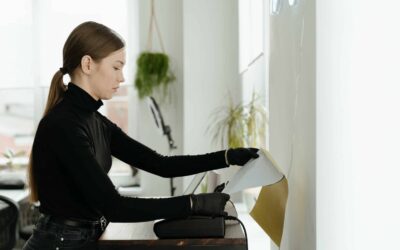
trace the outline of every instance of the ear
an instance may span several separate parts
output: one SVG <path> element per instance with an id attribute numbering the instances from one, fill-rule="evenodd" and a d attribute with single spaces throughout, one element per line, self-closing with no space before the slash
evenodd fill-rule
<path id="1" fill-rule="evenodd" d="M 82 70 L 84 74 L 91 74 L 92 70 L 93 72 L 94 64 L 94 60 L 88 55 L 84 55 L 81 59 L 81 70 Z"/>

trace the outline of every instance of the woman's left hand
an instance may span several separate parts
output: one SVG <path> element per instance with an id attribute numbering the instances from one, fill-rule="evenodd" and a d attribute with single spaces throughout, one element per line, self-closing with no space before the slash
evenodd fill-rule
<path id="1" fill-rule="evenodd" d="M 237 165 L 242 166 L 246 164 L 249 160 L 254 158 L 258 158 L 259 156 L 257 153 L 259 149 L 255 148 L 231 148 L 233 149 L 228 149 L 226 153 L 226 160 L 228 165 Z"/>

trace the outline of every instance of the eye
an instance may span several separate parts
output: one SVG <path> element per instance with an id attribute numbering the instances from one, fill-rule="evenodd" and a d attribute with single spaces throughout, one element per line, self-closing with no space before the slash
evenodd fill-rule
<path id="1" fill-rule="evenodd" d="M 119 68 L 115 67 L 113 68 L 116 70 L 121 70 Z"/>

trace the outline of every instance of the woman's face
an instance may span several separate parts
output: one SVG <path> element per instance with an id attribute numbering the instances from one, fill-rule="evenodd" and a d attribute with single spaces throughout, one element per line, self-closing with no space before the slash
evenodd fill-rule
<path id="1" fill-rule="evenodd" d="M 122 70 L 125 64 L 126 60 L 126 53 L 124 48 L 122 48 L 114 52 L 102 59 L 99 63 L 95 63 L 94 73 L 91 77 L 91 87 L 92 93 L 96 99 L 101 99 L 106 100 L 111 99 L 113 95 L 119 87 L 120 83 L 125 81 Z"/>

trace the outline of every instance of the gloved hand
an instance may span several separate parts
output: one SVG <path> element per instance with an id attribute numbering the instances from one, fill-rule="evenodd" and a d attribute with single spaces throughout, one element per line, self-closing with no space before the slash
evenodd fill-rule
<path id="1" fill-rule="evenodd" d="M 226 202 L 231 198 L 228 194 L 223 193 L 204 193 L 200 194 L 194 194 L 190 195 L 190 196 L 192 203 L 192 214 L 194 215 L 217 216 L 227 215 L 224 211 L 225 206 Z"/>
<path id="2" fill-rule="evenodd" d="M 227 150 L 226 156 L 227 164 L 232 165 L 237 165 L 242 166 L 246 164 L 250 159 L 254 158 L 258 158 L 259 156 L 257 153 L 259 149 L 255 148 L 232 148 Z"/>

